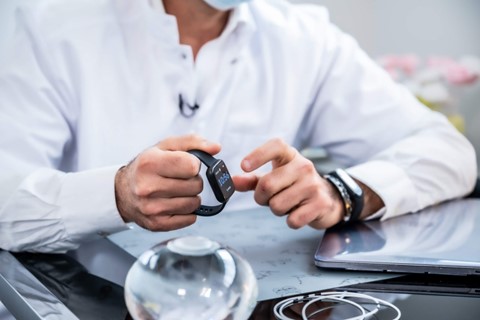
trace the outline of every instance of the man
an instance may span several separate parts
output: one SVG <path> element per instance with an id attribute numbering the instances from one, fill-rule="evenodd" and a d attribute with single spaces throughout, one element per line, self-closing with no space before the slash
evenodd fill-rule
<path id="1" fill-rule="evenodd" d="M 0 72 L 1 173 L 0 247 L 7 250 L 60 251 L 74 248 L 84 240 L 125 229 L 129 221 L 154 231 L 170 231 L 193 224 L 197 218 L 193 213 L 200 204 L 209 202 L 208 195 L 200 199 L 199 194 L 205 186 L 199 174 L 200 161 L 186 150 L 199 149 L 223 159 L 234 176 L 237 191 L 254 191 L 235 194 L 227 205 L 228 210 L 245 209 L 257 204 L 268 206 L 292 228 L 304 227 L 327 228 L 341 221 L 352 209 L 345 180 L 320 177 L 312 164 L 298 152 L 305 147 L 324 147 L 363 190 L 363 200 L 352 203 L 360 218 L 391 217 L 467 194 L 473 187 L 476 175 L 475 155 L 471 145 L 439 115 L 422 106 L 404 89 L 398 86 L 360 50 L 354 40 L 331 25 L 324 9 L 316 6 L 299 6 L 272 0 L 235 1 L 219 0 L 109 0 L 74 1 L 45 0 L 30 3 L 16 13 L 17 32 Z"/>

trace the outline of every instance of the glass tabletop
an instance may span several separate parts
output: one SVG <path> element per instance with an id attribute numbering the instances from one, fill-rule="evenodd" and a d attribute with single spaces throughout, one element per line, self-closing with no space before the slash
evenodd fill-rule
<path id="1" fill-rule="evenodd" d="M 459 318 L 464 319 L 480 319 L 480 277 L 474 276 L 470 277 L 410 275 L 396 278 L 335 288 L 327 291 L 337 291 L 358 292 L 389 301 L 399 308 L 402 313 L 402 319 L 422 319 L 426 318 L 445 319 Z M 125 306 L 122 286 L 91 273 L 71 255 L 65 254 L 44 254 L 18 253 L 13 255 L 19 264 L 45 287 L 53 296 L 50 302 L 57 298 L 58 302 L 54 304 L 55 308 L 63 307 L 80 319 L 131 319 Z M 309 307 L 310 312 L 323 310 L 309 319 L 340 319 L 355 316 L 357 311 L 351 308 L 330 302 L 324 302 L 315 304 Z M 273 310 L 275 305 L 289 297 L 283 297 L 259 302 L 250 318 L 252 320 L 276 319 Z M 294 319 L 301 319 L 299 311 L 302 303 L 298 303 L 286 309 L 285 314 Z M 385 307 L 376 314 L 375 319 L 393 319 L 393 311 Z M 30 292 L 26 295 L 48 302 L 44 294 Z M 307 296 L 314 293 L 307 293 L 300 296 Z M 323 292 L 315 292 L 318 296 Z"/>

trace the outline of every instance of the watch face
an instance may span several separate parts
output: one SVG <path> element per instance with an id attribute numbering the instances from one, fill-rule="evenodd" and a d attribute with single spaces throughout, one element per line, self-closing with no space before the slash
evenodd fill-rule
<path id="1" fill-rule="evenodd" d="M 235 190 L 234 185 L 229 172 L 225 164 L 222 160 L 218 160 L 214 165 L 210 167 L 208 172 L 207 177 L 211 185 L 216 198 L 220 202 L 226 202 L 231 196 Z"/>

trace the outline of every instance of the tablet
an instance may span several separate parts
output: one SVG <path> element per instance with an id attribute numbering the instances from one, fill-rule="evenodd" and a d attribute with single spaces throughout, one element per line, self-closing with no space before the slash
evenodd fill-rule
<path id="1" fill-rule="evenodd" d="M 421 273 L 451 275 L 480 275 L 480 199 L 463 199 L 447 202 L 421 211 L 382 221 L 377 220 L 336 227 L 327 230 L 319 244 L 314 256 L 315 263 L 318 267 L 362 271 L 390 272 L 403 273 Z"/>

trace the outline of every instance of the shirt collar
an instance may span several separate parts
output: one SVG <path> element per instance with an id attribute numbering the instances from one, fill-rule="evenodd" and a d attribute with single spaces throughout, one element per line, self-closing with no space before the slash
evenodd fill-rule
<path id="1" fill-rule="evenodd" d="M 164 5 L 162 0 L 148 0 L 148 1 L 150 5 L 156 12 L 160 12 L 165 13 Z"/>
<path id="2" fill-rule="evenodd" d="M 242 3 L 231 11 L 229 19 L 226 26 L 224 30 L 220 36 L 220 38 L 224 38 L 228 37 L 231 33 L 242 33 L 244 32 L 249 33 L 255 31 L 256 25 L 250 10 L 249 3 Z M 165 14 L 165 9 L 162 0 L 148 0 L 151 7 L 155 12 Z"/>
<path id="3" fill-rule="evenodd" d="M 230 14 L 229 20 L 221 36 L 227 36 L 231 34 L 231 33 L 235 33 L 239 34 L 247 32 L 249 33 L 255 29 L 256 25 L 251 12 L 250 9 L 249 3 L 242 3 L 232 10 Z"/>

